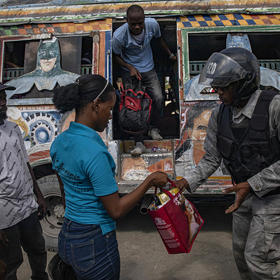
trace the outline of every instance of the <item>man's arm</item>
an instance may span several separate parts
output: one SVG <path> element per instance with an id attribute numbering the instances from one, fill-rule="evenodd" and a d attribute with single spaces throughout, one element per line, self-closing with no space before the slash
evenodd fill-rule
<path id="1" fill-rule="evenodd" d="M 37 198 L 37 202 L 39 206 L 38 211 L 38 215 L 40 219 L 44 217 L 46 214 L 47 209 L 45 200 L 39 188 L 37 181 L 35 177 L 35 175 L 29 162 L 27 162 L 27 165 L 33 181 L 33 188 L 34 194 L 35 194 Z"/>
<path id="2" fill-rule="evenodd" d="M 134 76 L 139 80 L 143 79 L 142 78 L 141 74 L 140 73 L 134 66 L 125 62 L 120 56 L 121 55 L 114 54 L 115 59 L 118 64 L 128 69 L 130 73 L 131 78 L 132 77 Z"/>
<path id="3" fill-rule="evenodd" d="M 38 215 L 40 219 L 44 217 L 46 213 L 46 203 L 42 194 L 40 190 L 36 179 L 33 171 L 29 162 L 29 161 L 26 148 L 25 147 L 24 142 L 19 128 L 16 124 L 15 128 L 15 132 L 17 133 L 19 141 L 21 148 L 21 150 L 26 161 L 27 166 L 32 178 L 33 184 L 33 191 L 37 198 L 37 202 L 39 206 L 38 211 Z"/>
<path id="4" fill-rule="evenodd" d="M 57 177 L 59 184 L 60 191 L 61 193 L 62 201 L 64 209 L 66 208 L 65 200 L 65 196 L 64 187 L 63 183 L 58 173 L 55 171 L 55 173 Z"/>
<path id="5" fill-rule="evenodd" d="M 198 186 L 202 184 L 212 173 L 214 173 L 221 163 L 221 156 L 217 148 L 217 129 L 218 131 L 217 119 L 219 110 L 219 106 L 217 109 L 214 109 L 209 121 L 206 138 L 204 144 L 205 154 L 196 167 L 192 170 L 190 175 L 186 176 L 187 177 L 176 182 L 177 187 L 182 188 L 186 188 L 188 192 L 194 192 Z M 224 190 L 225 193 L 236 192 L 235 202 L 226 209 L 225 213 L 227 214 L 232 212 L 239 208 L 239 207 L 246 197 L 250 190 L 250 186 L 248 182 L 243 182 L 234 186 Z"/>
<path id="6" fill-rule="evenodd" d="M 167 54 L 170 60 L 175 61 L 177 60 L 176 54 L 175 56 L 170 50 L 167 44 L 163 38 L 161 37 L 157 40 L 159 40 L 161 46 Z"/>
<path id="7" fill-rule="evenodd" d="M 130 73 L 130 76 L 135 76 L 139 81 L 142 78 L 140 72 L 132 65 L 125 62 L 121 57 L 121 55 L 123 51 L 123 46 L 121 42 L 115 37 L 115 33 L 114 33 L 112 41 L 112 51 L 113 49 L 114 58 L 117 63 L 123 67 L 128 69 Z"/>
<path id="8" fill-rule="evenodd" d="M 167 44 L 163 38 L 161 34 L 161 32 L 159 24 L 155 19 L 151 19 L 152 21 L 150 22 L 152 33 L 153 31 L 153 37 L 158 40 L 160 45 L 166 53 L 168 56 L 170 60 L 175 61 L 177 60 L 176 54 L 175 56 L 170 50 Z"/>

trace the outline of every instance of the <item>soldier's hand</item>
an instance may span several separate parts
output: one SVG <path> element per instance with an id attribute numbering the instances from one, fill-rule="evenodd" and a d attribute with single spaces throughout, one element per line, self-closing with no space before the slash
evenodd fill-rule
<path id="1" fill-rule="evenodd" d="M 183 191 L 185 188 L 190 194 L 191 192 L 191 188 L 190 190 L 189 184 L 186 179 L 182 178 L 182 179 L 176 181 L 173 183 L 177 186 L 176 187 L 180 189 L 180 191 Z"/>
<path id="2" fill-rule="evenodd" d="M 0 245 L 2 245 L 7 246 L 9 242 L 9 241 L 7 237 L 7 236 L 3 230 L 0 230 Z"/>
<path id="3" fill-rule="evenodd" d="M 248 194 L 250 191 L 250 186 L 248 182 L 243 182 L 236 185 L 233 185 L 233 187 L 226 188 L 223 192 L 225 193 L 229 193 L 234 192 L 236 193 L 235 201 L 232 205 L 227 208 L 225 212 L 226 214 L 231 213 L 238 209 L 239 207 L 245 199 Z"/>

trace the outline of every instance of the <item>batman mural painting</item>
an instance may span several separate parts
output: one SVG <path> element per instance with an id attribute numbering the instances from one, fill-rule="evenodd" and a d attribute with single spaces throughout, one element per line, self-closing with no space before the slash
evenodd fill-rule
<path id="1" fill-rule="evenodd" d="M 12 86 L 16 88 L 15 90 L 6 90 L 7 98 L 17 98 L 27 96 L 30 91 L 36 87 L 37 96 L 32 95 L 27 97 L 46 97 L 50 96 L 52 90 L 57 86 L 62 86 L 66 85 L 75 81 L 79 76 L 78 74 L 63 70 L 61 67 L 61 62 L 59 42 L 54 36 L 51 40 L 42 40 L 39 45 L 37 53 L 37 61 L 35 70 L 31 72 L 25 74 L 6 83 L 6 85 Z M 40 92 L 44 91 L 43 96 Z"/>

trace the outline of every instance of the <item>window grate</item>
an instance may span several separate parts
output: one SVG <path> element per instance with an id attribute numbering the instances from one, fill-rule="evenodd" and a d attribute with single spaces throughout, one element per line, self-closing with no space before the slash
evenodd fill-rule
<path id="1" fill-rule="evenodd" d="M 280 72 L 280 60 L 259 60 L 260 65 L 263 67 Z M 200 74 L 204 66 L 206 61 L 191 61 L 190 64 L 190 75 L 192 76 Z"/>

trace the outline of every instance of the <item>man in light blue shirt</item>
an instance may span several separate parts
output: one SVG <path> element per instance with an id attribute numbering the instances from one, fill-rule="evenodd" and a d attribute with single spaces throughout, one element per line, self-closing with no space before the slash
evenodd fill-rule
<path id="1" fill-rule="evenodd" d="M 125 88 L 133 86 L 139 82 L 136 80 L 141 80 L 141 85 L 146 88 L 147 93 L 150 94 L 153 101 L 151 124 L 154 127 L 160 119 L 163 103 L 163 97 L 161 87 L 156 73 L 154 69 L 154 64 L 152 51 L 150 42 L 154 38 L 159 39 L 161 45 L 168 55 L 169 59 L 176 60 L 176 56 L 170 51 L 167 45 L 161 36 L 160 27 L 156 20 L 152 18 L 145 18 L 144 12 L 143 8 L 137 5 L 132 5 L 127 10 L 127 22 L 121 26 L 114 32 L 112 46 L 117 63 L 121 66 L 122 72 L 122 77 Z M 153 128 L 149 133 L 152 138 L 158 140 L 162 139 L 157 128 Z"/>

